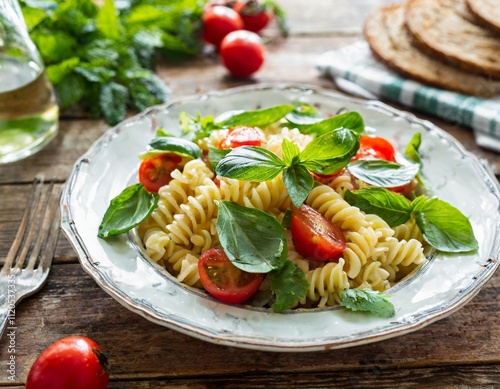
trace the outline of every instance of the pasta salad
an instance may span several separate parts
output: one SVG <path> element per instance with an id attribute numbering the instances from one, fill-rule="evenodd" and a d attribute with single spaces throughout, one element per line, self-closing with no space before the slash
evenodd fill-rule
<path id="1" fill-rule="evenodd" d="M 313 106 L 298 102 L 293 105 L 279 105 L 259 110 L 229 112 L 216 118 L 195 116 L 183 112 L 180 117 L 181 137 L 173 137 L 164 129 L 159 129 L 148 150 L 142 154 L 137 183 L 128 187 L 112 200 L 99 228 L 98 237 L 107 238 L 121 234 L 135 228 L 149 257 L 168 270 L 180 283 L 205 290 L 223 302 L 268 307 L 277 312 L 295 308 L 310 308 L 341 305 L 353 310 L 370 311 L 382 317 L 394 316 L 394 308 L 384 292 L 425 263 L 429 250 L 452 253 L 478 250 L 478 246 L 470 222 L 460 211 L 444 201 L 426 194 L 421 175 L 420 134 L 416 134 L 402 152 L 397 152 L 389 140 L 366 132 L 362 117 L 355 111 L 324 118 Z"/>

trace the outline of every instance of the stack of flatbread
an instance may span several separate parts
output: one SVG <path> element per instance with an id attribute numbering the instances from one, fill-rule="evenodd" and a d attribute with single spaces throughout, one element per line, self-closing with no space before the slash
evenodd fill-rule
<path id="1" fill-rule="evenodd" d="M 389 67 L 405 76 L 429 85 L 474 96 L 489 97 L 500 93 L 500 0 L 408 0 L 404 3 L 386 6 L 375 10 L 366 21 L 364 31 L 366 39 L 373 53 Z"/>

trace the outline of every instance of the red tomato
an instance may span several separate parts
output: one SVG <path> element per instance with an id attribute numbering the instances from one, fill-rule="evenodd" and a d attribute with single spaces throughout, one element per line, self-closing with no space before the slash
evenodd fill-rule
<path id="1" fill-rule="evenodd" d="M 198 264 L 198 270 L 201 282 L 206 290 L 217 299 L 223 302 L 235 304 L 242 303 L 253 295 L 257 291 L 263 280 L 265 275 L 261 273 L 251 273 L 241 270 L 231 263 L 223 249 L 219 248 L 213 248 L 204 252 L 200 257 Z"/>
<path id="2" fill-rule="evenodd" d="M 245 126 L 237 126 L 229 129 L 227 134 L 219 143 L 218 148 L 221 149 L 235 148 L 243 146 L 260 146 L 262 141 L 261 136 L 257 129 L 253 127 Z"/>
<path id="3" fill-rule="evenodd" d="M 89 338 L 81 336 L 72 336 L 58 340 L 52 344 L 41 353 L 32 366 L 29 372 L 26 383 L 26 389 L 103 389 L 107 387 L 109 377 L 106 357 L 99 345 Z"/>
<path id="4" fill-rule="evenodd" d="M 384 138 L 376 136 L 368 135 L 360 135 L 360 147 L 354 159 L 355 160 L 371 157 L 388 161 L 395 162 L 395 152 L 394 148 L 391 143 Z"/>
<path id="5" fill-rule="evenodd" d="M 246 14 L 242 13 L 241 15 L 244 25 L 244 29 L 253 32 L 257 33 L 264 29 L 269 23 L 272 18 L 272 13 L 264 11 L 254 14 Z"/>
<path id="6" fill-rule="evenodd" d="M 256 34 L 249 31 L 242 30 L 229 33 L 223 40 L 220 47 L 220 53 L 223 64 L 232 74 L 238 77 L 248 77 L 260 69 L 264 61 L 264 47 L 260 37 Z"/>
<path id="7" fill-rule="evenodd" d="M 179 164 L 182 160 L 180 156 L 170 153 L 164 153 L 166 154 L 161 154 L 155 157 L 147 158 L 142 161 L 139 170 L 139 180 L 148 192 L 155 193 L 163 186 L 169 183 L 171 179 L 171 172 L 178 168 Z"/>
<path id="8" fill-rule="evenodd" d="M 338 259 L 346 248 L 346 239 L 341 229 L 336 226 L 317 211 L 304 204 L 299 208 L 295 208 L 292 215 L 291 228 L 293 242 L 297 251 L 306 258 L 321 261 L 334 261 Z"/>
<path id="9" fill-rule="evenodd" d="M 233 31 L 240 30 L 244 27 L 243 22 L 239 14 L 231 8 L 216 5 L 216 6 L 207 7 L 204 11 L 203 16 L 203 38 L 205 41 L 218 47 L 226 35 Z"/>

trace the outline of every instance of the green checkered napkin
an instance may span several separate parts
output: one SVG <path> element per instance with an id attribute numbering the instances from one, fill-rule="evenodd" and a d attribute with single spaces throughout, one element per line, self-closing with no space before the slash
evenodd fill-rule
<path id="1" fill-rule="evenodd" d="M 346 91 L 351 88 L 350 92 L 370 98 L 378 97 L 397 102 L 443 119 L 447 121 L 472 128 L 478 145 L 500 152 L 500 96 L 488 99 L 478 98 L 423 85 L 417 82 L 403 78 L 374 58 L 366 42 L 362 41 L 338 50 L 327 52 L 321 56 L 316 66 L 322 73 L 332 76 L 337 82 L 338 86 Z"/>

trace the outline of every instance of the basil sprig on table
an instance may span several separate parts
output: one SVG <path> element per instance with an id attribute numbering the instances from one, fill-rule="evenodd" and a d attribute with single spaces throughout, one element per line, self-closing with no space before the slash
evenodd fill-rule
<path id="1" fill-rule="evenodd" d="M 302 204 L 314 185 L 314 181 L 309 172 L 324 174 L 330 174 L 347 165 L 359 148 L 359 136 L 348 128 L 338 128 L 318 137 L 308 144 L 302 152 L 293 143 L 285 138 L 283 142 L 283 159 L 266 149 L 259 147 L 243 147 L 235 148 L 219 161 L 215 170 L 217 175 L 241 180 L 259 182 L 270 180 L 283 172 L 283 180 L 294 205 L 298 207 Z"/>
<path id="2" fill-rule="evenodd" d="M 104 215 L 98 230 L 98 237 L 103 238 L 107 238 L 117 236 L 130 230 L 135 227 L 147 218 L 157 206 L 159 195 L 156 193 L 149 193 L 140 182 L 126 187 L 119 195 L 112 199 Z M 149 144 L 150 149 L 140 157 L 144 159 L 164 153 L 173 153 L 179 155 L 185 159 L 195 159 L 200 157 L 201 151 L 198 145 L 186 140 L 172 137 L 155 137 Z"/>
<path id="3" fill-rule="evenodd" d="M 392 227 L 402 224 L 414 217 L 418 226 L 427 242 L 437 250 L 450 253 L 469 252 L 478 250 L 478 243 L 476 239 L 469 219 L 456 208 L 444 201 L 437 198 L 430 199 L 422 195 L 411 201 L 399 194 L 390 191 L 384 188 L 367 188 L 354 191 L 346 191 L 345 200 L 350 204 L 359 208 L 366 213 L 376 214 L 383 219 Z"/>
<path id="4" fill-rule="evenodd" d="M 297 267 L 293 262 L 287 260 L 287 242 L 284 230 L 279 221 L 272 216 L 258 209 L 245 207 L 231 201 L 217 200 L 218 216 L 216 226 L 220 243 L 229 259 L 234 265 L 242 270 L 253 273 L 269 273 L 271 289 L 277 298 L 272 306 L 274 312 L 279 312 L 291 307 L 294 302 L 306 296 L 308 285 L 304 272 Z"/>

